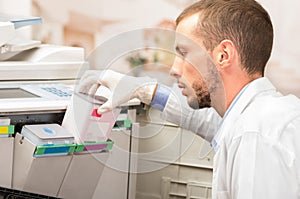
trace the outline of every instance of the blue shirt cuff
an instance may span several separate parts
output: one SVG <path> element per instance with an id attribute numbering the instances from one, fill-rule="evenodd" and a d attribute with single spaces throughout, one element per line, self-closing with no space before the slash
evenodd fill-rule
<path id="1" fill-rule="evenodd" d="M 155 93 L 154 97 L 151 103 L 151 107 L 152 106 L 160 110 L 160 111 L 164 111 L 163 110 L 168 100 L 170 93 L 170 89 L 168 87 L 164 87 L 159 85 L 158 86 Z"/>

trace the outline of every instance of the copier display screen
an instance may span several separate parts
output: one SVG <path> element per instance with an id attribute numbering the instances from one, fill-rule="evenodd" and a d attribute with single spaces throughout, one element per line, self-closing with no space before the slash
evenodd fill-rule
<path id="1" fill-rule="evenodd" d="M 5 89 L 0 89 L 0 99 L 18 98 L 36 98 L 41 97 L 36 95 L 35 95 L 31 93 L 20 88 L 3 88 Z"/>

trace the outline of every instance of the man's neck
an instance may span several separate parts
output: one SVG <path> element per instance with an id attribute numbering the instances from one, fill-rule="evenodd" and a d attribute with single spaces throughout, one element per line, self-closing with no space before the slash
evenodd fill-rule
<path id="1" fill-rule="evenodd" d="M 234 77 L 229 80 L 228 83 L 224 83 L 226 96 L 226 110 L 228 109 L 233 101 L 236 97 L 241 91 L 245 86 L 254 80 L 259 78 L 263 76 L 259 75 L 254 75 L 250 77 L 245 75 L 244 76 Z M 225 89 L 229 87 L 231 88 L 229 89 Z"/>

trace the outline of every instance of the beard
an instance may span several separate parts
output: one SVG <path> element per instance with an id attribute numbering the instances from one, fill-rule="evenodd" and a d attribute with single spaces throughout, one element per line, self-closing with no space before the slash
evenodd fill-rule
<path id="1" fill-rule="evenodd" d="M 197 108 L 207 108 L 211 107 L 211 99 L 210 94 L 208 88 L 203 80 L 202 79 L 200 80 L 196 80 L 192 85 L 192 87 L 195 93 L 196 97 L 196 98 L 193 100 L 197 102 Z M 193 108 L 195 107 L 190 106 Z M 192 103 L 195 104 L 195 103 L 196 102 Z"/>

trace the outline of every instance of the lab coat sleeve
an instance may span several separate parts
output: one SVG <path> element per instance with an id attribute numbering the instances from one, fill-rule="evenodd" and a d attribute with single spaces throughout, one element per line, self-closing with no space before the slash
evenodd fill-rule
<path id="1" fill-rule="evenodd" d="M 221 118 L 218 114 L 213 108 L 209 108 L 197 109 L 197 110 L 190 108 L 186 102 L 186 98 L 177 92 L 173 88 L 170 94 L 166 105 L 163 110 L 162 114 L 162 118 L 169 122 L 176 124 L 183 128 L 195 133 L 203 138 L 209 142 L 211 142 L 213 138 L 216 133 Z"/>
<path id="2" fill-rule="evenodd" d="M 290 198 L 296 199 L 300 198 L 300 176 L 299 172 L 300 146 L 299 147 L 300 136 L 299 132 L 300 126 L 300 117 L 289 123 L 284 129 L 278 129 L 278 133 L 272 129 L 272 133 L 279 135 L 277 141 L 259 132 L 244 132 L 242 136 L 233 140 L 228 149 L 228 154 L 230 154 L 227 160 L 227 166 L 226 170 L 228 189 L 229 187 L 230 198 L 235 199 L 251 199 L 255 198 L 274 199 Z"/>

